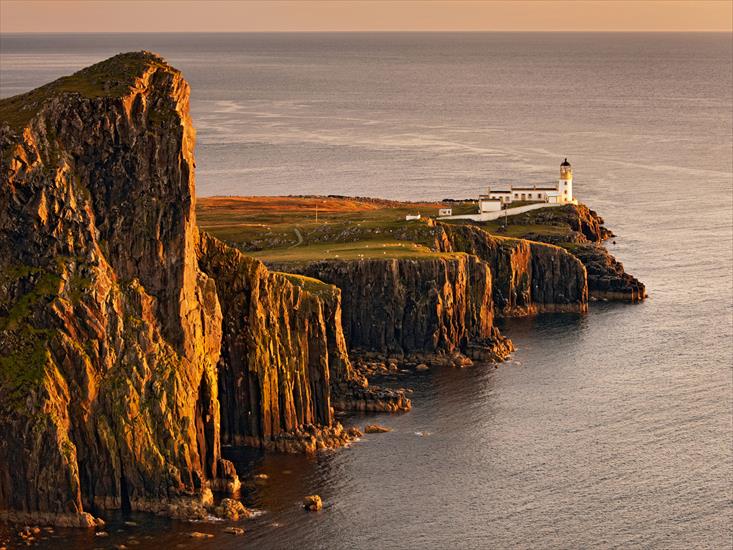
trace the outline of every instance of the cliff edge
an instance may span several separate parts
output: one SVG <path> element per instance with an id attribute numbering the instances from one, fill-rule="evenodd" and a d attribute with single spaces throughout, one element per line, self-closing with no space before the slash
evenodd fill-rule
<path id="1" fill-rule="evenodd" d="M 351 367 L 340 330 L 340 297 L 323 283 L 308 284 L 267 270 L 266 266 L 205 235 L 200 235 L 196 225 L 193 150 L 195 135 L 189 115 L 189 87 L 182 75 L 154 53 L 138 52 L 119 55 L 20 96 L 0 101 L 0 519 L 92 527 L 100 510 L 116 508 L 180 515 L 205 515 L 214 490 L 236 491 L 240 483 L 231 463 L 221 458 L 221 440 L 292 452 L 310 452 L 347 443 L 356 435 L 333 420 L 332 390 L 345 409 L 358 398 L 375 410 L 405 410 L 410 406 L 402 391 L 374 391 Z"/>
<path id="2" fill-rule="evenodd" d="M 188 114 L 189 88 L 181 74 L 152 53 L 122 54 L 25 95 L 0 101 L 2 164 L 0 171 L 0 434 L 0 463 L 14 467 L 0 469 L 0 509 L 37 514 L 51 522 L 85 525 L 93 520 L 85 511 L 104 508 L 157 509 L 170 498 L 204 494 L 205 480 L 215 478 L 219 464 L 219 411 L 215 370 L 221 339 L 221 315 L 213 281 L 198 268 L 195 249 L 198 236 L 194 209 L 193 148 L 194 132 Z"/>

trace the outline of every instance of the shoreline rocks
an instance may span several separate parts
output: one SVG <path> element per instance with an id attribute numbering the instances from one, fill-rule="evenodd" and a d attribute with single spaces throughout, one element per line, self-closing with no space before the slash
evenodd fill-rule
<path id="1" fill-rule="evenodd" d="M 105 527 L 105 521 L 86 512 L 78 514 L 37 512 L 38 511 L 29 512 L 13 510 L 0 510 L 0 521 L 12 524 L 53 526 L 58 527 L 85 528 L 90 528 Z"/>
<path id="2" fill-rule="evenodd" d="M 333 387 L 333 396 L 332 405 L 336 411 L 381 412 L 395 413 L 400 412 L 408 412 L 411 408 L 411 400 L 406 397 L 404 391 L 362 385 L 352 381 L 341 383 Z M 363 374 L 359 367 L 355 364 L 354 369 L 361 374 Z M 368 384 L 365 378 L 364 382 Z"/>
<path id="3" fill-rule="evenodd" d="M 245 507 L 240 501 L 228 498 L 224 498 L 213 510 L 215 515 L 220 518 L 234 521 L 238 521 L 242 519 L 247 519 L 253 517 L 253 512 Z"/>
<path id="4" fill-rule="evenodd" d="M 365 434 L 370 434 L 387 433 L 393 430 L 390 428 L 375 424 L 371 424 L 365 426 L 363 430 Z"/>
<path id="5" fill-rule="evenodd" d="M 323 507 L 322 498 L 318 495 L 305 496 L 303 502 L 303 508 L 308 511 L 321 511 Z"/>
<path id="6" fill-rule="evenodd" d="M 346 446 L 360 436 L 360 432 L 351 428 L 346 429 L 337 421 L 332 426 L 324 427 L 313 425 L 304 425 L 288 432 L 282 432 L 270 439 L 264 440 L 250 436 L 238 436 L 234 438 L 233 444 L 261 448 L 268 451 L 278 452 L 288 454 L 314 454 L 319 451 L 330 449 L 335 449 Z"/>
<path id="7" fill-rule="evenodd" d="M 235 495 L 239 493 L 241 486 L 241 482 L 234 466 L 229 460 L 223 459 L 219 459 L 217 471 L 217 477 L 216 477 L 210 481 L 211 490 L 219 492 L 224 492 L 231 495 Z"/>

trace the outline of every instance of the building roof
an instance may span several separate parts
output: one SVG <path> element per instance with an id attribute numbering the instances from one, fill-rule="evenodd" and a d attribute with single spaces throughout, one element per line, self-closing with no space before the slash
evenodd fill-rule
<path id="1" fill-rule="evenodd" d="M 511 190 L 490 190 L 489 193 L 492 194 L 496 194 L 507 193 L 505 194 L 511 193 Z"/>
<path id="2" fill-rule="evenodd" d="M 500 199 L 494 198 L 489 197 L 488 195 L 480 195 L 479 199 L 482 201 L 500 201 Z"/>
<path id="3" fill-rule="evenodd" d="M 530 190 L 534 191 L 534 190 L 538 191 L 557 190 L 556 186 L 547 187 L 547 186 L 543 187 L 539 186 L 534 186 L 532 187 L 513 187 L 512 190 Z"/>

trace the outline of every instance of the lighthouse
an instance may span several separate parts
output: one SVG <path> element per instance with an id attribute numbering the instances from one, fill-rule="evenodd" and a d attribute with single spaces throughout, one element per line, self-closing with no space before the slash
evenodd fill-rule
<path id="1" fill-rule="evenodd" d="M 560 166 L 560 176 L 557 189 L 560 195 L 560 203 L 564 204 L 573 202 L 572 177 L 572 168 L 566 157 Z"/>

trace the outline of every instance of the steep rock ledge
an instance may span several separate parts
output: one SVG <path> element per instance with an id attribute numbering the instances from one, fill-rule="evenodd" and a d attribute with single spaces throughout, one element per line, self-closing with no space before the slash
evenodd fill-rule
<path id="1" fill-rule="evenodd" d="M 510 217 L 509 224 L 526 225 L 538 224 L 567 228 L 567 232 L 553 233 L 536 232 L 525 235 L 525 239 L 553 244 L 564 248 L 579 259 L 586 268 L 590 296 L 595 299 L 636 302 L 644 300 L 647 296 L 644 284 L 624 270 L 623 265 L 614 258 L 603 245 L 604 241 L 614 237 L 613 233 L 604 226 L 604 220 L 594 211 L 583 205 L 568 205 L 563 207 L 543 209 Z"/>
<path id="2" fill-rule="evenodd" d="M 16 520 L 26 516 L 68 525 L 88 525 L 93 522 L 87 511 L 110 508 L 162 511 L 173 499 L 185 497 L 207 498 L 207 481 L 216 478 L 220 467 L 216 370 L 221 338 L 221 315 L 212 280 L 198 269 L 195 254 L 197 232 L 193 202 L 193 130 L 188 115 L 189 88 L 180 74 L 151 53 L 123 54 L 22 96 L 0 101 L 0 178 L 0 465 L 0 511 Z"/>
<path id="3" fill-rule="evenodd" d="M 645 285 L 635 277 L 625 271 L 624 266 L 611 255 L 602 244 L 594 243 L 580 243 L 576 244 L 566 243 L 561 245 L 582 261 L 586 268 L 590 296 L 594 299 L 615 301 L 642 302 L 647 296 Z"/>
<path id="4" fill-rule="evenodd" d="M 203 270 L 216 280 L 224 315 L 222 352 L 219 365 L 222 408 L 222 438 L 225 443 L 255 445 L 286 451 L 313 451 L 320 446 L 333 446 L 339 442 L 319 441 L 318 434 L 303 431 L 308 424 L 330 427 L 334 422 L 330 406 L 340 409 L 365 408 L 369 410 L 406 410 L 411 405 L 402 392 L 370 390 L 365 381 L 355 373 L 350 363 L 341 329 L 340 291 L 335 287 L 306 277 L 269 271 L 262 262 L 249 257 L 202 232 L 199 250 L 199 261 Z M 305 433 L 303 438 L 292 438 L 295 432 Z"/>
<path id="5" fill-rule="evenodd" d="M 493 236 L 480 228 L 472 225 L 452 225 L 439 223 L 435 225 L 436 246 L 445 251 L 459 251 L 475 255 L 490 264 L 493 277 L 493 299 L 496 312 L 505 316 L 524 315 L 545 312 L 583 312 L 587 310 L 588 292 L 585 269 L 580 261 L 560 247 L 524 240 Z"/>
<path id="6" fill-rule="evenodd" d="M 341 289 L 343 304 L 342 320 L 346 340 L 351 350 L 381 353 L 385 356 L 405 357 L 426 352 L 435 354 L 468 353 L 483 360 L 501 360 L 511 351 L 511 343 L 500 335 L 493 323 L 492 292 L 492 278 L 488 264 L 471 255 L 454 254 L 412 259 L 367 259 L 347 261 L 328 260 L 305 263 L 277 265 L 278 269 L 289 270 L 328 282 Z"/>

